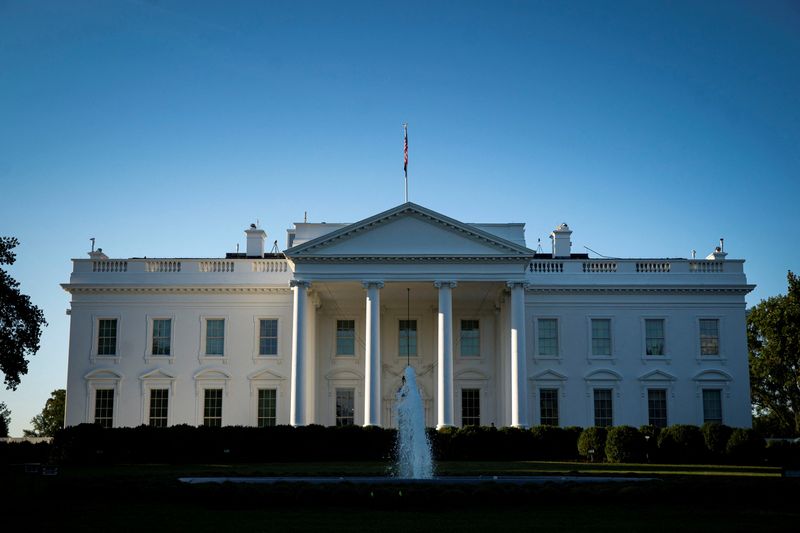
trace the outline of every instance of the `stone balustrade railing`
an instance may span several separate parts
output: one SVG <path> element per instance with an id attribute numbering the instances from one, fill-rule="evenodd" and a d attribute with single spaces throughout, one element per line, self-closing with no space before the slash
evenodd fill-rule
<path id="1" fill-rule="evenodd" d="M 82 259 L 74 260 L 73 273 L 126 274 L 142 273 L 147 274 L 209 274 L 246 273 L 289 273 L 288 262 L 284 259 L 146 259 L 108 259 L 104 260 Z"/>
<path id="2" fill-rule="evenodd" d="M 615 275 L 649 275 L 682 274 L 743 274 L 743 260 L 726 260 L 722 261 L 708 260 L 677 259 L 536 259 L 528 263 L 528 275 L 586 274 Z"/>

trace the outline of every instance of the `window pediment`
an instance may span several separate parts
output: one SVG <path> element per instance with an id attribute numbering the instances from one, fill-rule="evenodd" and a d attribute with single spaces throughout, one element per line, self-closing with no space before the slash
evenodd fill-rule
<path id="1" fill-rule="evenodd" d="M 287 378 L 280 374 L 269 369 L 261 369 L 263 370 L 258 370 L 248 375 L 247 379 L 252 381 L 255 380 L 286 380 Z"/>
<path id="2" fill-rule="evenodd" d="M 642 375 L 637 380 L 645 382 L 649 381 L 673 381 L 677 380 L 677 377 L 669 373 L 659 369 L 657 369 L 648 372 Z"/>
<path id="3" fill-rule="evenodd" d="M 624 378 L 620 373 L 610 369 L 598 369 L 588 373 L 583 377 L 587 381 L 620 381 Z"/>
<path id="4" fill-rule="evenodd" d="M 223 369 L 213 368 L 208 368 L 206 369 L 202 369 L 193 375 L 193 379 L 197 381 L 202 380 L 229 380 L 231 376 L 228 372 Z"/>
<path id="5" fill-rule="evenodd" d="M 530 377 L 529 379 L 539 381 L 567 381 L 567 376 L 561 373 L 554 370 L 549 369 L 538 373 Z"/>
<path id="6" fill-rule="evenodd" d="M 96 369 L 91 371 L 84 376 L 84 379 L 89 380 L 112 380 L 119 381 L 123 379 L 123 375 L 113 370 L 109 369 Z"/>
<path id="7" fill-rule="evenodd" d="M 703 382 L 706 381 L 732 381 L 733 377 L 728 373 L 723 370 L 719 369 L 708 369 L 700 372 L 695 375 L 692 379 L 695 381 Z"/>

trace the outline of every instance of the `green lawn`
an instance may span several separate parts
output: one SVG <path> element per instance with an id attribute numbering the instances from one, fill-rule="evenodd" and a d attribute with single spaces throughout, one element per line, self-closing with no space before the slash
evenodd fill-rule
<path id="1" fill-rule="evenodd" d="M 542 462 L 443 462 L 437 466 L 441 475 L 634 475 L 662 478 L 651 482 L 596 484 L 552 484 L 516 486 L 490 484 L 440 486 L 344 485 L 185 485 L 176 480 L 181 476 L 384 475 L 387 469 L 385 463 L 270 463 L 243 465 L 128 465 L 84 467 L 62 466 L 57 477 L 24 474 L 20 468 L 0 467 L 4 525 L 34 525 L 36 530 L 126 531 L 161 530 L 222 531 L 452 531 L 669 531 L 791 531 L 800 523 L 800 480 L 781 478 L 778 469 L 755 467 L 677 465 L 620 465 Z"/>

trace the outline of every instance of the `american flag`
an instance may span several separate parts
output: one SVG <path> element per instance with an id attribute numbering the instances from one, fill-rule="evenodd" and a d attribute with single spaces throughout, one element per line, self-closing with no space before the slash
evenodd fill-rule
<path id="1" fill-rule="evenodd" d="M 407 128 L 407 124 L 404 124 L 404 170 L 405 176 L 407 179 L 408 156 L 408 141 Z"/>

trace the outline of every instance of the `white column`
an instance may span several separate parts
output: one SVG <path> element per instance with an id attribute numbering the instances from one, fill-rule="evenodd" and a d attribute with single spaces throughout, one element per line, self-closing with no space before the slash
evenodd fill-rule
<path id="1" fill-rule="evenodd" d="M 380 341 L 380 290 L 385 284 L 380 281 L 365 281 L 361 283 L 367 291 L 366 300 L 365 384 L 365 395 L 364 426 L 372 425 L 379 426 L 381 415 L 381 386 L 380 382 L 381 366 Z"/>
<path id="2" fill-rule="evenodd" d="M 306 370 L 306 323 L 307 291 L 310 285 L 309 281 L 290 280 L 290 285 L 293 289 L 294 296 L 292 342 L 290 409 L 290 425 L 295 426 L 302 426 L 306 424 L 305 374 Z"/>
<path id="3" fill-rule="evenodd" d="M 437 377 L 438 392 L 437 405 L 437 428 L 453 426 L 454 417 L 453 398 L 453 348 L 452 333 L 453 329 L 452 322 L 452 289 L 456 287 L 456 281 L 435 281 L 434 284 L 439 290 L 438 323 L 438 354 Z"/>
<path id="4" fill-rule="evenodd" d="M 528 427 L 528 409 L 526 355 L 525 286 L 524 282 L 511 281 L 506 284 L 511 289 L 511 308 L 510 349 L 511 359 L 510 363 L 511 373 L 511 425 L 515 427 Z"/>

